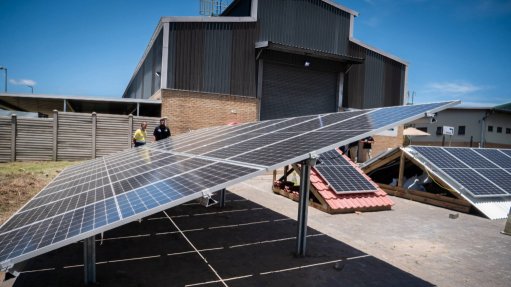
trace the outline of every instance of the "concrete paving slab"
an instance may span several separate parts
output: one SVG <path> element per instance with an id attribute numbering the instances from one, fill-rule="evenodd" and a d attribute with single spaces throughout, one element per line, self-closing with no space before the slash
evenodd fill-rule
<path id="1" fill-rule="evenodd" d="M 308 226 L 322 233 L 393 265 L 438 286 L 509 286 L 511 279 L 511 237 L 499 233 L 505 227 L 505 220 L 491 220 L 475 215 L 459 213 L 456 219 L 449 218 L 449 214 L 457 214 L 457 212 L 396 197 L 391 198 L 396 203 L 391 211 L 387 211 L 355 214 L 330 215 L 312 208 L 309 209 Z M 271 177 L 268 175 L 255 178 L 235 186 L 231 190 L 237 194 L 291 218 L 297 218 L 297 204 L 288 199 L 273 194 L 270 187 Z"/>

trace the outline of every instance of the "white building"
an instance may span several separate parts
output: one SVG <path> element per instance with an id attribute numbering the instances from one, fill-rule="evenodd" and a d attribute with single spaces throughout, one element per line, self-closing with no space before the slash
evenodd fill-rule
<path id="1" fill-rule="evenodd" d="M 411 123 L 413 127 L 426 132 L 430 134 L 430 136 L 413 137 L 411 142 L 415 145 L 427 145 L 440 146 L 443 141 L 445 146 L 452 146 L 479 147 L 477 146 L 492 147 L 511 148 L 511 103 L 506 104 L 494 107 L 456 107 L 448 109 L 438 113 L 434 122 L 428 124 L 424 123 Z M 454 127 L 454 133 L 452 136 L 443 134 L 443 127 Z"/>

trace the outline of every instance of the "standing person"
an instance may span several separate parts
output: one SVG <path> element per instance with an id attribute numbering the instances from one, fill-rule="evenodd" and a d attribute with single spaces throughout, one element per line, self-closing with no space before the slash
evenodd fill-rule
<path id="1" fill-rule="evenodd" d="M 146 144 L 147 134 L 146 135 L 147 122 L 142 122 L 140 128 L 136 130 L 133 136 L 133 143 L 135 147 L 141 146 Z"/>
<path id="2" fill-rule="evenodd" d="M 362 140 L 363 146 L 363 150 L 365 155 L 367 159 L 371 159 L 372 147 L 372 143 L 373 145 L 374 141 L 373 137 L 369 136 L 370 137 L 367 137 Z"/>
<path id="3" fill-rule="evenodd" d="M 167 127 L 166 122 L 167 117 L 162 117 L 160 120 L 160 125 L 156 127 L 153 133 L 154 139 L 156 141 L 170 137 L 171 135 L 170 129 Z"/>

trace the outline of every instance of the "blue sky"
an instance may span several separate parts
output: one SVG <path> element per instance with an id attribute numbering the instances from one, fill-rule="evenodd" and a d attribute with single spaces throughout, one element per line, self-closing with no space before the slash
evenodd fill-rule
<path id="1" fill-rule="evenodd" d="M 34 84 L 35 93 L 69 95 L 113 97 L 121 96 L 161 16 L 193 16 L 199 13 L 199 0 L 180 1 L 176 0 L 107 0 L 50 0 L 46 1 L 26 0 L 0 0 L 0 66 L 8 67 L 9 79 L 9 92 L 27 93 L 31 90 L 25 84 Z M 408 89 L 415 94 L 415 103 L 459 99 L 470 105 L 488 105 L 511 102 L 511 0 L 339 0 L 335 1 L 361 14 L 355 20 L 354 37 L 362 41 L 403 59 L 409 63 Z M 0 91 L 4 88 L 2 71 L 0 71 Z"/>

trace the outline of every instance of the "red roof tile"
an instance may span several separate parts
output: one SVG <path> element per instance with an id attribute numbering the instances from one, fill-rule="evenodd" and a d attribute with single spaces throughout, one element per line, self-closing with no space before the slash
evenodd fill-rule
<path id="1" fill-rule="evenodd" d="M 372 210 L 370 211 L 389 209 L 394 204 L 388 197 L 386 193 L 382 190 L 355 164 L 350 161 L 347 157 L 343 155 L 359 173 L 363 175 L 375 188 L 375 192 L 348 194 L 338 194 L 334 192 L 332 188 L 328 186 L 325 180 L 321 176 L 319 172 L 314 168 L 311 169 L 310 181 L 312 185 L 324 199 L 331 209 L 337 212 L 346 212 Z"/>

